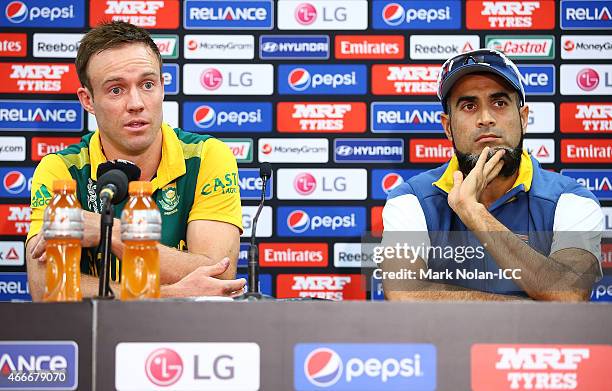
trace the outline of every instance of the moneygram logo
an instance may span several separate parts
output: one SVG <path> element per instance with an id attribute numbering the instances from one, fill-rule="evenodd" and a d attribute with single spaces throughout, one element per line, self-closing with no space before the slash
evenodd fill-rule
<path id="1" fill-rule="evenodd" d="M 290 207 L 279 207 L 277 215 L 278 236 L 294 236 L 298 235 L 305 236 L 358 236 L 362 234 L 365 228 L 365 224 L 366 212 L 364 207 L 304 207 L 300 208 Z"/>
<path id="2" fill-rule="evenodd" d="M 211 34 L 201 35 L 190 35 L 184 36 L 184 55 L 186 59 L 253 59 L 254 55 L 254 35 L 215 35 Z"/>
<path id="3" fill-rule="evenodd" d="M 590 35 L 586 36 L 574 35 L 565 35 L 561 37 L 561 59 L 593 59 L 608 58 L 612 57 L 612 35 Z"/>
<path id="4" fill-rule="evenodd" d="M 47 1 L 43 0 L 29 0 L 27 1 L 16 1 L 2 2 L 6 4 L 0 15 L 0 27 L 33 27 L 40 28 L 51 27 L 55 28 L 60 27 L 84 27 L 84 0 L 58 0 L 53 2 L 54 6 L 49 6 Z"/>
<path id="5" fill-rule="evenodd" d="M 294 138 L 259 138 L 259 161 L 266 161 L 272 163 L 324 163 L 328 162 L 329 140 L 325 138 L 302 138 L 298 139 Z"/>
<path id="6" fill-rule="evenodd" d="M 486 36 L 486 47 L 500 51 L 504 53 L 511 58 L 516 59 L 553 59 L 555 55 L 555 43 L 554 36 Z"/>
<path id="7" fill-rule="evenodd" d="M 560 129 L 562 133 L 589 133 L 593 134 L 602 133 L 608 133 L 612 132 L 612 102 L 585 103 L 561 103 L 561 114 Z"/>
<path id="8" fill-rule="evenodd" d="M 300 132 L 317 133 L 321 132 L 330 133 L 363 133 L 366 129 L 366 108 L 365 103 L 359 102 L 279 102 L 277 108 L 277 126 L 279 132 L 289 132 L 293 133 Z"/>
<path id="9" fill-rule="evenodd" d="M 267 132 L 271 130 L 272 124 L 272 104 L 267 102 L 262 103 L 254 102 L 241 102 L 238 104 L 231 102 L 185 102 L 183 113 L 183 125 L 186 130 L 199 132 L 200 131 L 231 132 Z"/>
<path id="10" fill-rule="evenodd" d="M 612 18 L 611 7 L 612 5 L 610 1 L 589 1 L 561 0 L 561 16 L 560 20 L 561 28 L 566 30 L 579 29 L 605 29 L 609 31 L 612 27 Z"/>
<path id="11" fill-rule="evenodd" d="M 365 94 L 367 91 L 367 70 L 365 65 L 313 65 L 305 66 L 279 65 L 278 90 L 280 94 Z"/>
<path id="12" fill-rule="evenodd" d="M 220 30 L 231 29 L 246 29 L 251 30 L 260 29 L 264 29 L 268 30 L 273 28 L 274 20 L 273 14 L 274 8 L 272 0 L 242 0 L 239 2 L 227 0 L 221 0 L 210 2 L 205 2 L 198 0 L 185 0 L 183 16 L 184 24 L 185 29 L 216 29 Z"/>
<path id="13" fill-rule="evenodd" d="M 161 29 L 174 29 L 178 28 L 179 22 L 179 4 L 178 0 L 114 0 L 100 0 L 91 2 L 90 17 L 90 25 L 93 27 L 104 21 L 124 21 L 141 27 Z"/>
<path id="14" fill-rule="evenodd" d="M 0 63 L 0 79 L 5 80 L 0 86 L 0 93 L 69 93 L 74 94 L 80 85 L 74 64 L 44 63 Z"/>
<path id="15" fill-rule="evenodd" d="M 365 300 L 365 288 L 362 275 L 356 274 L 343 275 L 337 274 L 295 274 L 293 275 L 278 275 L 277 280 L 277 296 L 280 298 L 308 297 L 339 301 L 340 300 Z M 323 381 L 323 376 L 317 376 L 322 383 Z M 308 390 L 312 389 L 312 384 Z"/>
<path id="16" fill-rule="evenodd" d="M 467 28 L 477 30 L 481 29 L 490 30 L 546 30 L 555 28 L 555 3 L 553 0 L 521 1 L 481 1 L 475 0 L 466 2 L 466 22 Z"/>
<path id="17" fill-rule="evenodd" d="M 369 35 L 337 35 L 335 38 L 335 55 L 337 59 L 403 59 L 405 55 L 404 52 L 404 36 L 398 35 L 387 35 L 383 36 Z"/>
<path id="18" fill-rule="evenodd" d="M 154 385 L 166 387 L 175 384 L 180 378 L 183 372 L 183 363 L 180 355 L 171 349 L 166 349 L 162 348 L 154 351 L 148 356 L 145 365 L 146 376 Z"/>
<path id="19" fill-rule="evenodd" d="M 461 2 L 453 0 L 442 0 L 434 2 L 424 1 L 391 1 L 375 0 L 373 3 L 373 25 L 374 29 L 460 29 L 461 27 Z"/>
<path id="20" fill-rule="evenodd" d="M 437 91 L 437 80 L 440 69 L 440 65 L 419 64 L 420 65 L 383 65 L 377 64 L 372 66 L 372 92 L 376 95 L 435 95 Z"/>

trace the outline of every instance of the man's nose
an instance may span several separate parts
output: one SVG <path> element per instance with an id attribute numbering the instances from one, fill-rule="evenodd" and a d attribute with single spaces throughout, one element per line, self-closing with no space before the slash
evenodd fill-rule
<path id="1" fill-rule="evenodd" d="M 496 123 L 495 119 L 491 112 L 488 108 L 482 108 L 479 112 L 478 122 L 478 126 L 481 127 L 491 127 L 495 125 Z"/>
<path id="2" fill-rule="evenodd" d="M 128 95 L 128 99 L 127 106 L 128 111 L 132 112 L 137 111 L 135 112 L 142 111 L 144 108 L 144 102 L 142 98 L 138 89 L 134 88 L 133 87 Z"/>

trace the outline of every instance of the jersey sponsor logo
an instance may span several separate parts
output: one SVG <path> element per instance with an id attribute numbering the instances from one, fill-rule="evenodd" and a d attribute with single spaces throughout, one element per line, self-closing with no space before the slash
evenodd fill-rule
<path id="1" fill-rule="evenodd" d="M 221 138 L 221 140 L 229 147 L 233 154 L 236 159 L 237 163 L 249 163 L 253 161 L 253 139 L 247 138 Z"/>
<path id="2" fill-rule="evenodd" d="M 551 64 L 546 65 L 518 65 L 517 67 L 520 73 L 520 77 L 526 93 L 528 95 L 553 95 L 556 89 L 555 82 L 555 67 Z"/>
<path id="3" fill-rule="evenodd" d="M 373 0 L 373 29 L 393 29 L 398 30 L 461 29 L 461 1 L 453 0 L 441 0 L 433 2 L 429 1 L 405 1 Z"/>
<path id="4" fill-rule="evenodd" d="M 441 65 L 422 64 L 414 65 L 383 65 L 377 64 L 372 66 L 372 93 L 376 95 L 435 95 L 437 91 L 437 80 Z"/>
<path id="5" fill-rule="evenodd" d="M 0 27 L 37 28 L 57 28 L 61 27 L 72 28 L 84 27 L 85 15 L 85 11 L 84 0 L 55 0 L 51 6 L 47 0 L 30 0 L 17 1 L 4 1 L 0 13 Z"/>
<path id="6" fill-rule="evenodd" d="M 0 187 L 0 197 L 13 198 L 28 198 L 30 194 L 32 178 L 34 171 L 34 167 L 14 167 L 6 168 L 0 167 L 0 178 L 2 178 L 2 187 Z"/>
<path id="7" fill-rule="evenodd" d="M 411 344 L 344 343 L 332 344 L 310 343 L 300 343 L 294 347 L 294 389 L 301 391 L 318 389 L 341 390 L 414 390 L 433 391 L 436 387 L 436 347 L 431 344 Z M 366 282 L 360 279 L 361 284 Z"/>
<path id="8" fill-rule="evenodd" d="M 365 65 L 279 65 L 278 72 L 278 90 L 279 94 L 344 94 L 348 95 L 363 94 L 367 93 L 367 69 Z"/>
<path id="9" fill-rule="evenodd" d="M 600 200 L 612 200 L 612 170 L 608 169 L 597 169 L 593 170 L 577 169 L 562 169 L 560 174 L 573 178 L 581 185 L 590 191 Z"/>
<path id="10" fill-rule="evenodd" d="M 259 174 L 259 169 L 253 168 L 240 168 L 238 174 L 239 177 L 238 184 L 240 188 L 240 197 L 244 200 L 258 200 L 261 198 L 261 194 L 263 187 L 263 181 Z M 266 186 L 265 199 L 272 199 L 274 178 L 270 177 L 267 182 Z"/>
<path id="11" fill-rule="evenodd" d="M 187 59 L 254 59 L 254 35 L 214 35 L 210 34 L 202 35 L 190 35 L 184 36 L 184 57 Z"/>
<path id="12" fill-rule="evenodd" d="M 410 38 L 410 58 L 422 60 L 431 59 L 445 60 L 456 55 L 466 52 L 474 50 L 480 47 L 480 37 L 477 35 L 412 35 Z"/>
<path id="13" fill-rule="evenodd" d="M 238 173 L 234 172 L 228 172 L 221 176 L 214 177 L 204 184 L 201 190 L 201 195 L 208 196 L 212 194 L 234 194 L 239 193 L 238 177 Z"/>
<path id="14" fill-rule="evenodd" d="M 375 200 L 385 200 L 390 192 L 410 178 L 424 171 L 423 169 L 373 169 L 371 173 L 372 177 L 371 184 L 371 197 Z"/>
<path id="15" fill-rule="evenodd" d="M 303 169 L 279 169 L 277 172 L 278 184 L 277 197 L 281 200 L 298 200 L 303 199 L 326 200 L 365 200 L 367 197 L 367 187 L 362 185 L 367 182 L 367 171 L 364 169 L 310 169 L 306 171 Z"/>
<path id="16" fill-rule="evenodd" d="M 404 45 L 404 36 L 398 35 L 387 35 L 383 36 L 371 35 L 337 35 L 335 38 L 335 57 L 338 59 L 403 59 L 405 56 Z"/>
<path id="17" fill-rule="evenodd" d="M 89 22 L 92 27 L 97 25 L 105 21 L 124 21 L 142 27 L 154 29 L 176 29 L 179 25 L 179 0 L 99 0 L 91 2 Z"/>
<path id="18" fill-rule="evenodd" d="M 448 161 L 454 153 L 452 143 L 446 139 L 410 139 L 410 163 L 443 163 Z"/>
<path id="19" fill-rule="evenodd" d="M 225 30 L 229 29 L 268 30 L 273 28 L 274 22 L 274 6 L 272 0 L 243 0 L 239 2 L 226 0 L 184 0 L 183 23 L 185 29 L 212 29 Z"/>
<path id="20" fill-rule="evenodd" d="M 528 104 L 529 110 L 527 128 L 527 133 L 554 133 L 556 128 L 555 127 L 556 120 L 555 115 L 555 104 L 552 102 L 529 102 Z"/>
<path id="21" fill-rule="evenodd" d="M 471 346 L 471 386 L 474 391 L 481 391 L 493 389 L 503 391 L 521 389 L 558 389 L 591 390 L 605 388 L 606 381 L 601 377 L 589 375 L 598 371 L 602 362 L 612 359 L 612 349 L 605 345 L 560 345 L 550 344 L 546 345 L 526 344 L 476 344 Z"/>
<path id="22" fill-rule="evenodd" d="M 0 137 L 0 161 L 24 161 L 26 153 L 26 146 L 25 137 Z"/>
<path id="23" fill-rule="evenodd" d="M 31 202 L 30 206 L 33 208 L 43 208 L 48 205 L 52 197 L 52 195 L 46 185 L 42 184 L 39 188 L 32 193 L 31 198 Z"/>
<path id="24" fill-rule="evenodd" d="M 24 33 L 0 33 L 0 57 L 25 57 L 27 53 L 27 35 Z"/>
<path id="25" fill-rule="evenodd" d="M 280 102 L 277 106 L 277 127 L 279 132 L 296 133 L 364 133 L 366 129 L 366 105 L 362 102 Z"/>
<path id="26" fill-rule="evenodd" d="M 268 102 L 239 102 L 238 104 L 234 102 L 185 102 L 183 113 L 183 125 L 185 130 L 203 133 L 212 132 L 268 132 L 272 130 L 272 104 Z"/>
<path id="27" fill-rule="evenodd" d="M 262 243 L 259 245 L 260 261 L 260 267 L 327 267 L 329 262 L 328 251 L 328 243 Z"/>
<path id="28" fill-rule="evenodd" d="M 3 221 L 3 224 L 0 224 L 0 235 L 27 235 L 30 225 L 30 220 L 31 210 L 29 206 L 24 204 L 0 204 L 0 221 Z"/>
<path id="29" fill-rule="evenodd" d="M 288 207 L 282 206 L 277 209 L 277 233 L 279 236 L 330 237 L 351 237 L 360 236 L 365 230 L 366 212 L 364 207 Z"/>
<path id="30" fill-rule="evenodd" d="M 555 141 L 552 139 L 524 139 L 523 147 L 529 154 L 537 159 L 541 163 L 555 163 Z"/>
<path id="31" fill-rule="evenodd" d="M 399 138 L 389 139 L 380 139 L 334 139 L 334 161 L 338 163 L 360 162 L 379 163 L 400 163 L 404 161 L 404 140 Z"/>
<path id="32" fill-rule="evenodd" d="M 536 35 L 530 36 L 520 35 L 509 36 L 489 35 L 485 37 L 485 46 L 488 48 L 498 50 L 504 53 L 510 58 L 520 60 L 554 59 L 555 55 L 555 38 L 551 35 Z"/>
<path id="33" fill-rule="evenodd" d="M 20 241 L 0 241 L 0 266 L 22 266 L 25 264 L 24 247 L 24 243 Z"/>
<path id="34" fill-rule="evenodd" d="M 269 64 L 250 64 L 248 68 L 238 64 L 186 64 L 183 68 L 183 92 L 187 95 L 271 95 L 273 92 L 273 66 Z"/>
<path id="35" fill-rule="evenodd" d="M 283 30 L 364 30 L 368 28 L 368 4 L 367 0 L 337 0 L 332 2 L 325 0 L 278 0 L 278 13 L 284 17 L 278 19 L 278 29 Z"/>
<path id="36" fill-rule="evenodd" d="M 71 145 L 79 142 L 81 138 L 75 137 L 32 137 L 31 142 L 32 160 L 37 161 L 41 160 L 44 156 L 51 153 L 55 153 L 66 148 Z"/>
<path id="37" fill-rule="evenodd" d="M 75 64 L 45 63 L 0 63 L 0 79 L 5 80 L 0 85 L 0 93 L 43 93 L 66 94 L 75 94 L 80 84 L 76 72 Z"/>
<path id="38" fill-rule="evenodd" d="M 612 133 L 612 102 L 582 102 L 580 103 L 561 103 L 561 112 L 560 129 L 562 133 L 578 133 L 601 134 Z"/>
<path id="39" fill-rule="evenodd" d="M 329 36 L 325 35 L 302 36 L 294 35 L 278 36 L 280 35 L 262 35 L 259 39 L 259 55 L 261 59 L 328 59 L 330 50 Z"/>
<path id="40" fill-rule="evenodd" d="M 542 30 L 553 29 L 555 26 L 555 3 L 553 0 L 517 1 L 501 1 L 497 0 L 489 1 L 474 1 L 466 2 L 466 25 L 468 29 L 477 30 Z"/>
<path id="41" fill-rule="evenodd" d="M 80 132 L 83 128 L 83 111 L 79 101 L 45 101 L 23 100 L 0 100 L 0 130 L 30 130 L 34 131 L 38 130 L 53 131 L 73 131 Z"/>
<path id="42" fill-rule="evenodd" d="M 579 35 L 563 35 L 561 38 L 561 59 L 591 59 L 612 58 L 612 35 L 589 35 L 585 36 Z"/>
<path id="43" fill-rule="evenodd" d="M 561 161 L 564 163 L 612 163 L 612 139 L 603 140 L 605 139 L 561 139 Z"/>
<path id="44" fill-rule="evenodd" d="M 567 30 L 592 29 L 597 29 L 610 30 L 612 27 L 612 1 L 589 1 L 561 0 L 561 9 L 560 24 L 562 29 Z"/>
<path id="45" fill-rule="evenodd" d="M 365 300 L 365 293 L 363 276 L 359 274 L 282 274 L 277 276 L 277 298 L 317 298 L 337 301 L 348 300 Z"/>
<path id="46" fill-rule="evenodd" d="M 264 206 L 261 212 L 258 222 L 256 233 L 256 237 L 272 237 L 272 207 L 268 206 Z M 257 206 L 242 206 L 242 218 L 243 234 L 240 236 L 250 238 L 253 226 L 253 219 L 258 208 Z"/>
<path id="47" fill-rule="evenodd" d="M 373 102 L 371 106 L 371 131 L 375 133 L 397 133 L 401 132 L 428 133 L 443 133 L 440 116 L 444 113 L 441 104 L 436 102 L 405 102 L 399 103 Z"/>
<path id="48" fill-rule="evenodd" d="M 612 95 L 612 65 L 564 64 L 560 66 L 561 94 L 566 95 Z"/>
<path id="49" fill-rule="evenodd" d="M 44 33 L 37 33 L 33 35 L 32 49 L 33 49 L 33 57 L 52 58 L 75 58 L 82 38 L 84 34 L 68 34 L 54 33 L 50 34 Z"/>
<path id="50" fill-rule="evenodd" d="M 329 140 L 325 138 L 316 138 L 312 139 L 300 138 L 261 138 L 258 140 L 259 150 L 259 162 L 265 161 L 272 163 L 327 163 L 329 152 Z"/>

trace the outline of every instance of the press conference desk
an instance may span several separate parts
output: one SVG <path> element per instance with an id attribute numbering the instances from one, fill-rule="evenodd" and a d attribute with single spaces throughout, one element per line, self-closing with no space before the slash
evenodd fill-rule
<path id="1" fill-rule="evenodd" d="M 423 343 L 436 345 L 437 390 L 470 390 L 470 349 L 474 343 L 567 344 L 597 344 L 612 345 L 612 304 L 598 303 L 571 304 L 526 302 L 496 303 L 467 302 L 463 303 L 437 302 L 408 303 L 364 302 L 192 302 L 173 301 L 144 302 L 87 301 L 74 304 L 0 303 L 0 341 L 36 341 L 69 340 L 78 343 L 79 361 L 79 390 L 115 390 L 115 348 L 119 342 L 253 342 L 259 345 L 261 355 L 260 390 L 292 390 L 294 383 L 294 344 L 302 343 Z M 608 371 L 600 375 L 612 377 L 608 361 Z"/>

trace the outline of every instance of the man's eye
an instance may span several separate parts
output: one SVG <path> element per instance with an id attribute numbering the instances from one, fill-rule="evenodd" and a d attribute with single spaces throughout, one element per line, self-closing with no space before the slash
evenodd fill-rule
<path id="1" fill-rule="evenodd" d="M 506 102 L 502 100 L 498 101 L 497 101 L 494 103 L 498 106 L 502 107 L 506 105 Z"/>
<path id="2" fill-rule="evenodd" d="M 117 95 L 121 93 L 121 88 L 118 87 L 114 87 L 110 90 L 112 94 Z"/>
<path id="3" fill-rule="evenodd" d="M 154 87 L 154 83 L 149 81 L 150 82 L 145 82 L 144 85 L 145 89 L 152 89 Z"/>
<path id="4" fill-rule="evenodd" d="M 475 105 L 471 103 L 464 105 L 464 109 L 472 111 L 475 107 Z"/>

